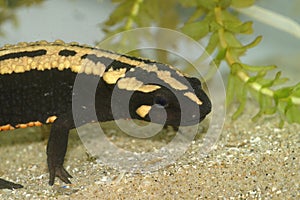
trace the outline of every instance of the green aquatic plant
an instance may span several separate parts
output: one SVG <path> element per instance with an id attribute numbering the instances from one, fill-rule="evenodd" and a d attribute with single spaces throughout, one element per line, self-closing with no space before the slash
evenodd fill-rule
<path id="1" fill-rule="evenodd" d="M 111 1 L 118 4 L 106 22 L 103 29 L 108 36 L 118 32 L 138 27 L 157 26 L 178 30 L 188 35 L 198 41 L 204 37 L 209 38 L 206 48 L 207 53 L 212 56 L 217 67 L 220 67 L 221 62 L 225 62 L 230 70 L 227 86 L 227 106 L 233 105 L 234 101 L 238 106 L 232 117 L 234 120 L 243 113 L 246 103 L 250 96 L 256 100 L 259 106 L 259 111 L 252 119 L 256 120 L 263 115 L 268 115 L 279 114 L 280 118 L 280 127 L 286 121 L 290 123 L 300 123 L 300 83 L 287 87 L 282 85 L 289 79 L 281 77 L 282 72 L 277 72 L 273 78 L 270 78 L 270 73 L 276 69 L 275 65 L 261 66 L 242 62 L 240 58 L 244 55 L 247 50 L 254 47 L 260 43 L 262 36 L 258 36 L 250 43 L 244 44 L 239 40 L 238 36 L 242 34 L 253 34 L 252 21 L 243 22 L 236 13 L 235 9 L 244 8 L 254 5 L 255 0 L 150 0 L 113 0 Z M 206 80 L 215 74 L 215 70 L 211 69 Z M 187 68 L 186 71 L 191 70 Z"/>

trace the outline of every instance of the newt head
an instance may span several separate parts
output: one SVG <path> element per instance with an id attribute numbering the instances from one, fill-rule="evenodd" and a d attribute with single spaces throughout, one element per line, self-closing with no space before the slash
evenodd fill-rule
<path id="1" fill-rule="evenodd" d="M 125 118 L 139 119 L 160 124 L 176 126 L 176 127 L 181 126 L 194 125 L 202 121 L 211 110 L 211 102 L 209 98 L 202 88 L 201 82 L 196 78 L 188 77 L 173 69 L 163 64 L 157 63 L 152 65 L 147 65 L 147 67 L 140 67 L 138 66 L 130 70 L 117 80 L 115 90 L 117 90 L 119 103 L 121 105 L 111 105 L 117 107 L 118 112 L 123 110 L 127 107 L 125 102 L 128 101 L 130 117 L 125 115 Z"/>

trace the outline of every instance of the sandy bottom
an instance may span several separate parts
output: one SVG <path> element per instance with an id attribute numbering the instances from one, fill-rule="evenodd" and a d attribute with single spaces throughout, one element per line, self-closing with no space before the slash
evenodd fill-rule
<path id="1" fill-rule="evenodd" d="M 0 199 L 134 199 L 271 199 L 300 199 L 300 125 L 292 124 L 286 124 L 282 130 L 277 127 L 278 118 L 274 117 L 262 119 L 255 123 L 250 120 L 251 115 L 245 114 L 234 123 L 228 119 L 225 123 L 221 136 L 208 154 L 203 155 L 203 136 L 201 132 L 208 129 L 208 120 L 201 124 L 202 128 L 183 155 L 179 157 L 175 163 L 163 163 L 164 167 L 152 172 L 139 173 L 135 170 L 126 171 L 117 169 L 113 166 L 98 162 L 95 158 L 88 155 L 74 130 L 70 134 L 70 139 L 65 163 L 65 167 L 73 176 L 71 185 L 67 185 L 56 179 L 54 187 L 48 186 L 48 176 L 45 151 L 46 145 L 45 135 L 49 130 L 49 126 L 30 128 L 6 132 L 1 132 L 0 139 L 1 143 L 0 150 L 1 157 L 0 170 L 0 176 L 5 179 L 25 185 L 23 189 L 13 190 L 0 190 Z M 172 128 L 167 129 L 157 136 L 149 140 L 129 137 L 117 130 L 113 123 L 105 123 L 103 128 L 107 133 L 107 138 L 119 148 L 138 154 L 156 151 L 163 148 L 173 140 L 175 134 Z M 159 166 L 164 157 L 159 157 L 155 159 L 151 158 L 144 162 L 145 166 Z M 136 157 L 129 157 L 119 163 L 129 163 Z M 106 152 L 106 157 L 117 158 L 116 154 L 112 155 Z M 178 146 L 181 146 L 182 142 L 178 140 Z"/>

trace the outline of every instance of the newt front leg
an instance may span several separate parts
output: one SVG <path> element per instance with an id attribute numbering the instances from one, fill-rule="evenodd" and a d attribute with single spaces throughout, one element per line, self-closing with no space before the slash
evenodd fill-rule
<path id="1" fill-rule="evenodd" d="M 51 130 L 51 131 L 48 142 L 47 149 L 47 160 L 50 177 L 49 184 L 52 185 L 54 184 L 55 177 L 59 177 L 62 181 L 69 184 L 72 182 L 68 179 L 73 177 L 63 168 L 64 158 L 67 150 L 68 138 L 69 130 L 73 128 L 74 128 L 74 124 L 73 119 L 71 114 L 65 114 L 67 115 L 59 116 L 58 118 L 53 124 Z"/>

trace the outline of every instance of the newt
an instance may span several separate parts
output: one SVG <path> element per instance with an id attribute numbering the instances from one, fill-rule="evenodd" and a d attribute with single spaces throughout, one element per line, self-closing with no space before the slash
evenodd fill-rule
<path id="1" fill-rule="evenodd" d="M 52 124 L 47 146 L 47 163 L 49 171 L 49 184 L 53 185 L 56 177 L 69 184 L 72 177 L 63 167 L 64 159 L 67 149 L 69 130 L 93 121 L 102 122 L 121 119 L 135 119 L 177 127 L 198 124 L 211 112 L 211 101 L 203 89 L 199 79 L 185 75 L 172 66 L 148 59 L 134 57 L 76 43 L 68 43 L 59 40 L 52 42 L 41 41 L 28 43 L 20 43 L 16 45 L 6 45 L 0 49 L 0 132 L 17 128 L 25 128 L 29 126 L 39 126 L 47 122 Z M 118 91 L 120 95 L 132 95 L 128 106 L 118 108 L 118 114 L 113 113 L 111 107 L 112 91 Z M 92 97 L 95 101 L 91 102 L 82 102 L 78 108 L 84 115 L 75 126 L 72 108 L 72 101 L 80 96 Z M 19 184 L 0 179 L 0 188 L 16 189 L 24 187 Z M 85 81 L 80 91 L 74 88 L 74 82 L 78 77 Z M 95 111 L 96 118 L 88 113 Z M 166 119 L 162 121 L 163 113 L 166 113 Z M 88 89 L 95 86 L 95 91 Z"/>

